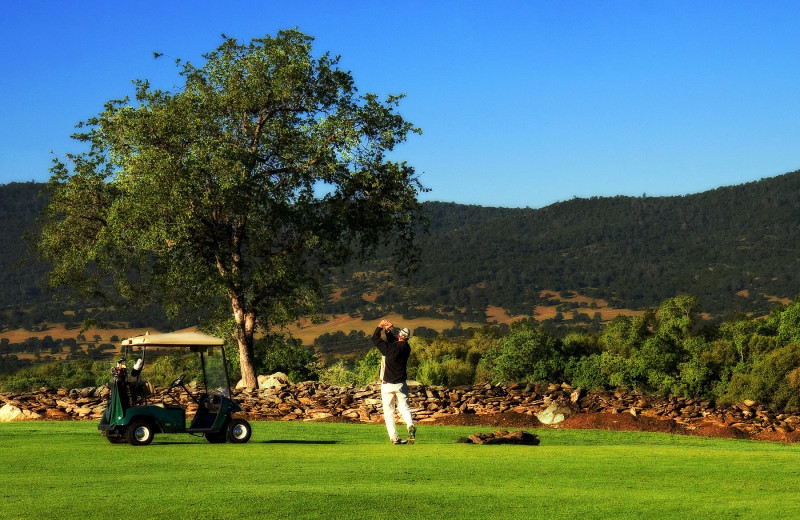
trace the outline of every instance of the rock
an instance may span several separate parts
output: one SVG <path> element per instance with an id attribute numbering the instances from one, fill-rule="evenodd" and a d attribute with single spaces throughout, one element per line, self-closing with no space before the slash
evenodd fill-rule
<path id="1" fill-rule="evenodd" d="M 45 414 L 48 419 L 58 420 L 62 420 L 69 419 L 69 415 L 61 410 L 51 408 L 46 410 Z"/>
<path id="2" fill-rule="evenodd" d="M 29 410 L 22 410 L 23 418 L 21 419 L 26 420 L 34 420 L 39 419 L 42 417 L 39 413 Z"/>
<path id="3" fill-rule="evenodd" d="M 258 389 L 280 388 L 291 385 L 287 375 L 281 372 L 276 373 L 266 377 L 265 375 L 258 376 Z"/>
<path id="4" fill-rule="evenodd" d="M 9 422 L 23 420 L 25 419 L 25 416 L 20 408 L 10 404 L 5 404 L 0 410 L 0 422 Z"/>
<path id="5" fill-rule="evenodd" d="M 483 433 L 479 433 L 473 434 L 466 438 L 459 438 L 457 442 L 465 443 L 469 443 L 482 445 L 501 444 L 539 445 L 540 441 L 537 435 L 522 431 L 509 432 L 507 431 L 495 431 L 489 434 Z"/>
<path id="6" fill-rule="evenodd" d="M 535 414 L 541 423 L 549 425 L 561 423 L 562 422 L 573 414 L 570 408 L 557 402 L 554 402 L 545 409 Z"/>

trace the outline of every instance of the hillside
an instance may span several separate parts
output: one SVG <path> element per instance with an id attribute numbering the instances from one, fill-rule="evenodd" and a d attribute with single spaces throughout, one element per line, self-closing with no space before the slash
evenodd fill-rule
<path id="1" fill-rule="evenodd" d="M 737 312 L 763 314 L 775 305 L 775 298 L 792 299 L 800 292 L 797 245 L 800 234 L 800 171 L 756 182 L 679 197 L 623 197 L 575 199 L 539 209 L 500 209 L 437 203 L 424 205 L 431 220 L 431 233 L 422 238 L 423 262 L 410 284 L 409 297 L 402 293 L 375 299 L 379 303 L 401 304 L 406 299 L 444 308 L 453 307 L 465 309 L 465 319 L 472 319 L 489 305 L 499 306 L 516 314 L 530 314 L 534 305 L 542 305 L 541 290 L 570 291 L 608 301 L 612 307 L 638 309 L 656 305 L 664 299 L 684 292 L 698 296 L 704 310 L 716 315 L 730 315 Z"/>
<path id="2" fill-rule="evenodd" d="M 507 209 L 432 202 L 422 204 L 430 220 L 429 233 L 419 236 L 423 253 L 420 268 L 410 280 L 395 280 L 390 275 L 391 258 L 379 258 L 367 265 L 352 266 L 330 278 L 331 288 L 338 288 L 327 309 L 329 313 L 359 315 L 369 319 L 391 311 L 407 318 L 446 318 L 461 322 L 484 323 L 488 309 L 502 309 L 510 315 L 534 316 L 538 310 L 560 304 L 559 311 L 580 308 L 578 304 L 562 306 L 576 295 L 605 302 L 614 309 L 644 309 L 676 294 L 689 293 L 698 296 L 704 311 L 723 317 L 738 312 L 765 314 L 779 298 L 785 300 L 800 294 L 797 245 L 800 234 L 800 171 L 753 182 L 680 197 L 598 197 L 566 201 L 539 209 Z M 39 195 L 42 184 L 16 183 L 0 186 L 0 309 L 4 309 L 0 330 L 17 327 L 64 314 L 39 287 L 45 266 L 30 260 L 21 234 L 30 229 L 43 203 Z M 588 307 L 579 311 L 592 316 L 596 311 Z M 147 320 L 158 320 L 152 313 Z"/>

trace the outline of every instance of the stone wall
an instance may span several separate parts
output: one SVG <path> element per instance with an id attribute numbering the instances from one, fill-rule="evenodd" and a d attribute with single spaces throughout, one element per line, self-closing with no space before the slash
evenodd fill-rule
<path id="1" fill-rule="evenodd" d="M 482 417 L 513 416 L 523 425 L 558 424 L 585 414 L 621 414 L 635 418 L 664 421 L 690 430 L 712 426 L 724 427 L 751 436 L 767 433 L 790 434 L 797 429 L 800 437 L 800 414 L 775 413 L 753 402 L 746 402 L 727 407 L 719 407 L 710 401 L 679 398 L 660 398 L 622 391 L 584 391 L 565 384 L 536 385 L 528 384 L 493 385 L 487 384 L 449 388 L 411 384 L 410 399 L 416 422 L 422 423 L 479 424 Z M 380 391 L 378 383 L 359 388 L 331 386 L 317 381 L 291 385 L 282 373 L 267 378 L 261 377 L 259 390 L 235 390 L 234 396 L 250 420 L 309 420 L 371 422 L 382 422 Z M 42 389 L 37 392 L 0 394 L 0 421 L 41 419 L 64 420 L 100 420 L 110 390 L 106 387 L 70 390 Z M 195 406 L 184 392 L 174 389 L 170 392 L 160 389 L 150 398 L 152 402 L 180 403 L 186 405 L 191 415 Z"/>

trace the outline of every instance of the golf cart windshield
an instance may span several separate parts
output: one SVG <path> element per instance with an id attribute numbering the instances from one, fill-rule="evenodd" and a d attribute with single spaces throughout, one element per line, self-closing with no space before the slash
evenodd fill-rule
<path id="1" fill-rule="evenodd" d="M 144 365 L 143 378 L 156 381 L 156 386 L 166 386 L 166 382 L 181 376 L 184 383 L 196 385 L 196 390 L 208 393 L 218 393 L 230 396 L 230 390 L 228 381 L 223 339 L 196 332 L 181 332 L 177 333 L 147 334 L 123 340 L 123 348 L 140 350 L 142 358 L 147 357 L 147 361 Z"/>

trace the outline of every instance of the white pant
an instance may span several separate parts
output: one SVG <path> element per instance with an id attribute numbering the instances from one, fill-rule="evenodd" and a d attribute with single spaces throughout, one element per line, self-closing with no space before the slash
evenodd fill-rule
<path id="1" fill-rule="evenodd" d="M 395 410 L 398 410 L 407 427 L 413 426 L 413 417 L 408 402 L 408 387 L 406 382 L 393 384 L 389 383 L 382 383 L 381 388 L 381 393 L 384 417 L 388 435 L 391 440 L 398 438 L 396 429 Z"/>

